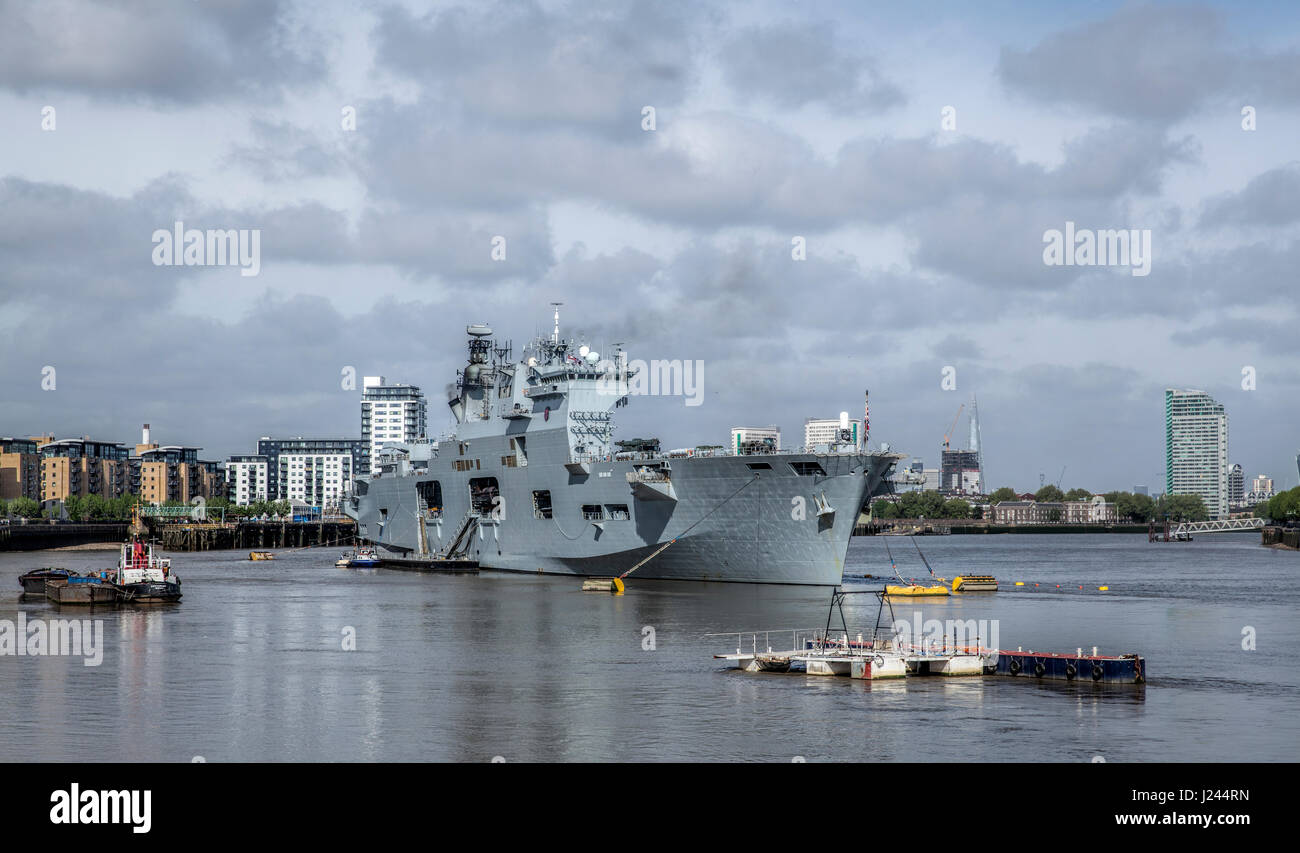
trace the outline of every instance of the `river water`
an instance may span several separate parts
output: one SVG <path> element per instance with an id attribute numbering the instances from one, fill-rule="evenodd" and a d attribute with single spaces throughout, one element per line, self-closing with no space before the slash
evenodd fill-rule
<path id="1" fill-rule="evenodd" d="M 1148 544 L 1143 535 L 1026 535 L 926 537 L 916 539 L 939 574 L 994 573 L 1002 591 L 896 606 L 897 618 L 996 620 L 1001 648 L 1064 651 L 1099 646 L 1102 653 L 1138 652 L 1148 659 L 1146 687 L 1107 687 L 999 678 L 919 678 L 875 683 L 800 675 L 748 674 L 723 669 L 711 654 L 734 650 L 735 640 L 704 636 L 712 631 L 809 628 L 824 624 L 830 591 L 820 588 L 630 581 L 626 596 L 581 593 L 579 579 L 494 573 L 460 576 L 336 569 L 337 548 L 283 554 L 273 562 L 249 562 L 245 551 L 172 555 L 185 592 L 182 603 L 162 607 L 83 610 L 20 598 L 16 577 L 33 566 L 60 565 L 83 571 L 112 565 L 114 551 L 0 553 L 0 620 L 102 619 L 102 663 L 86 667 L 81 657 L 0 656 L 0 756 L 15 761 L 504 761 L 1269 761 L 1300 761 L 1300 619 L 1300 554 L 1261 548 L 1258 535 L 1231 534 L 1186 543 Z M 888 575 L 887 544 L 905 576 L 924 575 L 922 563 L 906 537 L 864 537 L 851 542 L 847 572 Z M 875 622 L 876 599 L 863 594 L 847 609 L 851 626 Z"/>

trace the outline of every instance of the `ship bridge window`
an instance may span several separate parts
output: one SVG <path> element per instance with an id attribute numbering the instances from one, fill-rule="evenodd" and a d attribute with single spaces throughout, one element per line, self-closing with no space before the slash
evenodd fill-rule
<path id="1" fill-rule="evenodd" d="M 499 493 L 498 480 L 494 477 L 483 477 L 479 478 L 470 478 L 469 485 L 472 511 L 479 515 L 489 515 L 497 504 Z"/>
<path id="2" fill-rule="evenodd" d="M 825 472 L 819 462 L 801 461 L 790 463 L 792 469 L 798 474 L 802 476 L 825 476 Z"/>
<path id="3" fill-rule="evenodd" d="M 553 518 L 552 511 L 551 494 L 549 490 L 532 491 L 535 517 L 539 519 L 549 519 Z"/>
<path id="4" fill-rule="evenodd" d="M 750 470 L 771 470 L 771 464 L 764 462 L 760 462 L 758 463 L 748 463 L 747 466 Z"/>
<path id="5" fill-rule="evenodd" d="M 582 505 L 581 510 L 581 514 L 584 519 L 594 521 L 604 520 L 603 508 L 599 505 Z"/>
<path id="6" fill-rule="evenodd" d="M 605 506 L 607 513 L 607 517 L 612 520 L 630 520 L 630 514 L 628 505 L 622 504 L 610 504 Z"/>

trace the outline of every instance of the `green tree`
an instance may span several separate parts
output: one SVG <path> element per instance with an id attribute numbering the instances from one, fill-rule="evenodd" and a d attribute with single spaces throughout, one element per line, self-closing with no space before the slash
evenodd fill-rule
<path id="1" fill-rule="evenodd" d="M 880 499 L 873 502 L 871 506 L 873 518 L 888 519 L 898 518 L 900 514 L 898 505 L 894 502 L 888 500 Z"/>
<path id="2" fill-rule="evenodd" d="M 1185 521 L 1192 522 L 1208 520 L 1209 514 L 1202 499 L 1199 495 L 1171 495 L 1167 494 L 1161 496 L 1155 504 L 1156 517 L 1161 518 L 1167 517 L 1172 521 L 1178 522 Z"/>
<path id="3" fill-rule="evenodd" d="M 1154 520 L 1156 516 L 1156 501 L 1149 496 L 1141 494 L 1134 494 L 1129 496 L 1128 511 L 1124 516 L 1135 522 L 1146 522 Z"/>
<path id="4" fill-rule="evenodd" d="M 1013 489 L 1009 487 L 1000 487 L 993 492 L 990 496 L 990 503 L 998 503 L 1004 501 L 1014 501 L 1018 499 L 1018 493 Z"/>
<path id="5" fill-rule="evenodd" d="M 1264 513 L 1270 520 L 1280 523 L 1284 523 L 1300 517 L 1300 485 L 1295 488 L 1275 494 L 1267 503 Z"/>
<path id="6" fill-rule="evenodd" d="M 985 505 L 979 504 L 973 504 L 971 507 L 971 518 L 979 520 L 984 518 L 986 509 Z"/>
<path id="7" fill-rule="evenodd" d="M 92 494 L 87 496 L 83 499 L 82 513 L 86 519 L 96 521 L 101 521 L 107 518 L 107 505 L 105 500 L 101 495 Z"/>
<path id="8" fill-rule="evenodd" d="M 1061 510 L 1058 508 L 1052 508 L 1047 511 L 1047 520 L 1054 523 L 1061 521 Z"/>
<path id="9" fill-rule="evenodd" d="M 1048 484 L 1039 489 L 1035 494 L 1035 500 L 1039 502 L 1058 502 L 1065 499 L 1065 495 L 1059 488 L 1052 484 Z"/>
<path id="10" fill-rule="evenodd" d="M 35 518 L 40 517 L 41 513 L 40 503 L 31 498 L 21 497 L 13 500 L 10 506 L 10 511 L 14 514 L 26 518 Z"/>
<path id="11" fill-rule="evenodd" d="M 956 498 L 952 498 L 944 502 L 942 510 L 944 518 L 963 519 L 969 518 L 971 513 L 971 506 L 967 501 Z"/>
<path id="12" fill-rule="evenodd" d="M 899 516 L 905 518 L 916 518 L 920 513 L 920 492 L 905 492 L 900 497 L 898 504 Z"/>
<path id="13" fill-rule="evenodd" d="M 84 521 L 86 499 L 78 495 L 70 495 L 64 499 L 64 506 L 70 520 L 77 521 Z"/>
<path id="14" fill-rule="evenodd" d="M 1092 493 L 1085 489 L 1079 488 L 1075 488 L 1068 491 L 1065 495 L 1065 500 L 1072 501 L 1085 501 L 1089 500 L 1093 497 Z"/>

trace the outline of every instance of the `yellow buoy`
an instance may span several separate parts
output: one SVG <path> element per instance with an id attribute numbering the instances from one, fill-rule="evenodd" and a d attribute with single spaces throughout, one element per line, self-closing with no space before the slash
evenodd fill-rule
<path id="1" fill-rule="evenodd" d="M 1098 587 L 1099 591 L 1108 591 L 1110 587 L 1106 586 L 1102 586 Z"/>
<path id="2" fill-rule="evenodd" d="M 1018 586 L 1024 586 L 1024 582 L 1016 582 L 1015 585 Z"/>

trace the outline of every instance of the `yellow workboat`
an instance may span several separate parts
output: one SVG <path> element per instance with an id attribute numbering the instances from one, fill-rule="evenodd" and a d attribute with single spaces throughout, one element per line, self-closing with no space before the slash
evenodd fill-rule
<path id="1" fill-rule="evenodd" d="M 947 596 L 951 593 L 946 585 L 939 585 L 925 586 L 918 584 L 908 585 L 886 585 L 885 591 L 888 596 L 906 596 L 911 597 L 934 596 Z"/>
<path id="2" fill-rule="evenodd" d="M 249 559 L 254 561 L 273 560 L 275 555 L 269 551 L 251 551 Z"/>
<path id="3" fill-rule="evenodd" d="M 994 576 L 984 575 L 967 575 L 955 577 L 952 583 L 952 592 L 998 591 L 998 584 Z"/>

